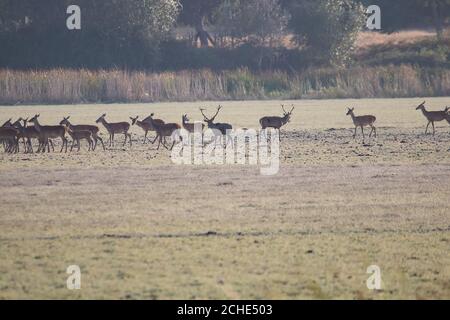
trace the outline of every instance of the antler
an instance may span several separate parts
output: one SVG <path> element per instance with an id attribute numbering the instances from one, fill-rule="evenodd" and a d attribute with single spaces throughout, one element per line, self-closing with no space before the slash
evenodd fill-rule
<path id="1" fill-rule="evenodd" d="M 204 120 L 209 121 L 211 120 L 209 119 L 208 118 L 204 113 L 203 111 L 206 109 L 200 108 L 199 107 L 201 114 L 202 112 L 202 114 L 204 118 Z"/>
<path id="2" fill-rule="evenodd" d="M 211 118 L 211 121 L 214 121 L 217 116 L 222 108 L 222 107 L 220 104 L 217 109 L 217 111 L 215 115 Z"/>
<path id="3" fill-rule="evenodd" d="M 284 113 L 286 114 L 287 113 L 285 109 L 283 103 L 281 106 L 283 110 Z"/>
<path id="4" fill-rule="evenodd" d="M 292 113 L 295 108 L 294 104 L 293 106 L 292 104 L 292 108 L 290 112 L 288 113 Z"/>

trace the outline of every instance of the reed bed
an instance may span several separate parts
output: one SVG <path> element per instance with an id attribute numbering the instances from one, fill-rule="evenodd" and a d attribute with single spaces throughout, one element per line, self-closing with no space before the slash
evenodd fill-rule
<path id="1" fill-rule="evenodd" d="M 117 70 L 100 71 L 59 69 L 35 71 L 0 70 L 0 105 L 20 104 L 57 104 L 102 103 L 122 102 L 126 103 L 172 101 L 275 99 L 395 98 L 425 96 L 450 96 L 450 69 L 428 69 L 405 65 L 400 66 L 356 67 L 345 69 L 311 69 L 295 74 L 278 71 L 255 73 L 245 69 L 216 72 L 209 70 L 154 73 Z"/>

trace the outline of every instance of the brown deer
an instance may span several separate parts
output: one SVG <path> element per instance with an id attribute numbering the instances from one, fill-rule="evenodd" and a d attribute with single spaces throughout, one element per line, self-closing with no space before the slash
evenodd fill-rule
<path id="1" fill-rule="evenodd" d="M 186 114 L 182 116 L 182 124 L 184 129 L 190 133 L 194 133 L 195 129 L 195 123 L 189 123 L 189 119 L 187 114 Z M 201 126 L 202 133 L 203 131 L 205 127 L 206 126 L 202 123 Z"/>
<path id="2" fill-rule="evenodd" d="M 12 127 L 12 123 L 11 122 L 12 118 L 9 119 L 5 122 L 2 124 L 1 128 L 8 128 Z M 9 144 L 8 140 L 0 139 L 0 140 L 2 143 L 5 150 L 6 150 L 8 146 L 7 145 Z"/>
<path id="3" fill-rule="evenodd" d="M 278 130 L 280 139 L 281 141 L 281 136 L 280 131 L 281 127 L 285 125 L 290 122 L 290 119 L 293 111 L 295 107 L 292 104 L 292 109 L 288 112 L 284 109 L 284 105 L 281 105 L 283 111 L 283 115 L 282 117 L 276 116 L 267 116 L 260 119 L 259 122 L 261 126 L 262 130 L 264 130 L 267 128 L 273 128 L 277 130 Z"/>
<path id="4" fill-rule="evenodd" d="M 59 125 L 55 126 L 41 126 L 37 118 L 41 115 L 37 114 L 33 117 L 29 121 L 33 123 L 35 128 L 39 134 L 39 140 L 41 145 L 38 150 L 39 151 L 45 152 L 46 146 L 49 153 L 50 152 L 49 139 L 56 138 L 61 138 L 62 142 L 62 146 L 60 152 L 62 152 L 65 146 L 65 152 L 67 152 L 68 142 L 65 136 L 67 132 L 67 128 L 63 126 Z"/>
<path id="5" fill-rule="evenodd" d="M 155 143 L 156 139 L 160 138 L 159 139 L 157 150 L 159 150 L 161 143 L 162 143 L 165 148 L 169 150 L 172 150 L 175 144 L 175 137 L 173 136 L 175 131 L 181 129 L 181 125 L 174 123 L 167 123 L 161 124 L 157 122 L 153 119 L 154 114 L 153 113 L 147 118 L 154 127 L 156 131 L 157 135 L 155 139 L 151 144 Z M 166 146 L 165 142 L 166 137 L 172 137 L 173 142 L 171 147 L 170 149 Z M 164 142 L 163 140 L 164 137 Z"/>
<path id="6" fill-rule="evenodd" d="M 88 151 L 94 151 L 94 137 L 92 131 L 88 130 L 80 130 L 74 131 L 70 128 L 68 126 L 67 131 L 72 139 L 72 144 L 70 150 L 70 152 L 72 152 L 74 145 L 75 140 L 77 143 L 78 153 L 80 150 L 80 140 L 84 139 L 88 142 L 89 146 Z"/>
<path id="7" fill-rule="evenodd" d="M 156 131 L 156 130 L 153 125 L 150 121 L 148 117 L 142 121 L 138 120 L 139 116 L 137 116 L 134 118 L 130 117 L 131 122 L 132 120 L 132 125 L 136 125 L 142 129 L 145 133 L 144 140 L 143 144 L 146 144 L 147 139 L 150 143 L 151 141 L 151 140 L 147 138 L 148 132 L 151 131 Z M 163 120 L 157 119 L 152 120 L 160 125 L 166 124 L 165 123 Z"/>
<path id="8" fill-rule="evenodd" d="M 354 112 L 354 108 L 348 108 L 347 117 L 349 114 L 352 118 L 353 122 L 355 126 L 355 129 L 353 137 L 355 140 L 357 132 L 357 128 L 360 127 L 362 131 L 363 137 L 363 139 L 365 139 L 364 128 L 365 126 L 369 126 L 371 127 L 371 131 L 369 135 L 369 139 L 371 136 L 373 132 L 375 137 L 377 136 L 376 126 L 375 128 L 374 124 L 376 120 L 376 117 L 372 115 L 356 116 L 355 116 Z"/>
<path id="9" fill-rule="evenodd" d="M 124 144 L 123 145 L 125 146 L 128 137 L 130 144 L 130 148 L 132 145 L 131 136 L 128 132 L 130 128 L 130 124 L 128 122 L 110 123 L 109 123 L 105 120 L 106 114 L 103 114 L 101 117 L 96 120 L 96 123 L 102 123 L 103 125 L 107 130 L 109 134 L 109 145 L 110 147 L 114 145 L 114 135 L 123 133 L 125 136 Z"/>
<path id="10" fill-rule="evenodd" d="M 448 109 L 447 107 L 445 111 L 427 111 L 425 107 L 425 101 L 417 107 L 416 110 L 421 110 L 423 114 L 426 118 L 428 121 L 427 128 L 426 126 L 425 134 L 429 133 L 428 132 L 429 125 L 432 124 L 433 130 L 433 137 L 435 134 L 435 127 L 434 123 L 442 121 L 447 119 L 448 113 L 447 114 Z"/>
<path id="11" fill-rule="evenodd" d="M 18 139 L 19 131 L 12 127 L 1 127 L 0 130 L 0 140 L 5 142 L 4 143 L 4 148 L 5 152 L 10 153 L 15 153 L 19 152 L 19 141 Z"/>
<path id="12" fill-rule="evenodd" d="M 213 129 L 219 130 L 222 134 L 222 135 L 226 135 L 227 131 L 228 130 L 232 130 L 232 125 L 227 123 L 214 123 L 215 119 L 219 113 L 223 106 L 219 105 L 216 113 L 212 118 L 208 118 L 204 113 L 205 109 L 200 108 L 200 110 L 204 118 L 204 122 L 206 122 L 208 126 L 208 128 Z"/>
<path id="13" fill-rule="evenodd" d="M 31 153 L 35 152 L 33 150 L 31 139 L 35 139 L 38 140 L 40 146 L 44 144 L 40 139 L 40 135 L 34 125 L 32 126 L 27 126 L 28 121 L 29 122 L 28 118 L 26 119 L 22 119 L 23 121 L 23 126 L 22 133 L 27 139 L 28 149 Z M 54 145 L 51 139 L 49 139 L 49 143 L 52 150 L 53 153 L 54 151 Z"/>
<path id="14" fill-rule="evenodd" d="M 69 129 L 74 132 L 79 131 L 90 131 L 94 140 L 95 143 L 92 150 L 93 151 L 95 150 L 97 145 L 98 141 L 100 141 L 104 150 L 106 150 L 105 147 L 103 140 L 99 135 L 99 127 L 94 125 L 74 125 L 69 122 L 70 116 L 66 117 L 63 117 L 63 119 L 60 123 L 60 125 L 64 125 L 65 126 Z"/>

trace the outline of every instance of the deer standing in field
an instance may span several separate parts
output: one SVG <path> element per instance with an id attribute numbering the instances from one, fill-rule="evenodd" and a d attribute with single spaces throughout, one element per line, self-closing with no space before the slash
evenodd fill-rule
<path id="1" fill-rule="evenodd" d="M 150 143 L 151 141 L 151 140 L 147 138 L 147 136 L 149 131 L 156 131 L 155 127 L 153 125 L 150 121 L 148 117 L 142 121 L 138 120 L 139 116 L 137 116 L 134 118 L 130 117 L 131 121 L 132 121 L 132 125 L 136 125 L 142 129 L 145 133 L 144 140 L 143 144 L 146 144 L 147 139 Z M 164 125 L 166 123 L 162 120 L 158 119 L 153 119 L 153 121 L 160 125 Z"/>
<path id="2" fill-rule="evenodd" d="M 448 107 L 443 111 L 427 111 L 425 107 L 425 101 L 417 107 L 416 110 L 421 110 L 423 114 L 426 118 L 428 121 L 427 128 L 426 126 L 425 134 L 429 133 L 428 132 L 429 125 L 432 124 L 433 130 L 433 137 L 435 134 L 435 127 L 434 123 L 442 121 L 447 119 L 448 114 L 447 111 L 448 111 Z"/>
<path id="3" fill-rule="evenodd" d="M 160 138 L 159 139 L 157 150 L 159 150 L 161 143 L 162 143 L 165 148 L 169 150 L 172 150 L 175 144 L 176 140 L 174 134 L 177 130 L 181 129 L 181 125 L 174 123 L 167 123 L 161 124 L 157 122 L 153 118 L 154 114 L 152 113 L 147 119 L 154 127 L 156 131 L 157 135 L 155 139 L 151 144 L 155 143 L 156 139 Z M 171 147 L 170 149 L 166 146 L 165 142 L 166 137 L 172 137 L 173 142 Z"/>
<path id="4" fill-rule="evenodd" d="M 200 108 L 200 110 L 204 118 L 204 122 L 206 122 L 208 127 L 208 128 L 213 129 L 219 130 L 222 134 L 222 135 L 226 135 L 227 131 L 228 130 L 232 130 L 232 125 L 227 123 L 214 123 L 215 119 L 219 113 L 222 108 L 223 107 L 219 105 L 216 113 L 212 118 L 208 118 L 204 113 L 205 109 Z"/>
<path id="5" fill-rule="evenodd" d="M 12 127 L 1 127 L 0 130 L 0 140 L 5 142 L 4 143 L 4 148 L 5 152 L 10 153 L 15 153 L 19 152 L 19 138 L 18 140 L 19 131 L 16 129 Z"/>
<path id="6" fill-rule="evenodd" d="M 32 153 L 32 148 L 30 139 L 27 139 L 26 130 L 26 128 L 22 125 L 22 121 L 24 121 L 25 124 L 28 119 L 22 119 L 21 117 L 11 125 L 18 130 L 19 134 L 18 133 L 18 138 L 19 140 L 22 139 L 24 146 L 24 152 L 27 153 L 30 151 L 30 147 L 31 147 L 31 151 Z"/>
<path id="7" fill-rule="evenodd" d="M 215 119 L 219 113 L 223 106 L 219 105 L 216 113 L 212 118 L 208 118 L 204 113 L 205 109 L 201 108 L 200 107 L 200 111 L 204 118 L 204 123 L 205 121 L 209 129 L 218 130 L 220 133 L 219 137 L 214 130 L 215 137 L 214 141 L 216 145 L 217 139 L 220 138 L 226 137 L 226 139 L 225 143 L 232 142 L 232 140 L 231 136 L 227 135 L 227 131 L 232 129 L 233 128 L 231 124 L 225 123 L 214 123 Z"/>
<path id="8" fill-rule="evenodd" d="M 292 108 L 288 113 L 284 108 L 284 105 L 282 105 L 283 115 L 282 117 L 276 116 L 267 116 L 260 119 L 259 122 L 261 126 L 262 130 L 264 130 L 267 128 L 273 128 L 279 131 L 279 138 L 281 142 L 281 136 L 280 131 L 281 127 L 287 124 L 290 120 L 293 111 L 295 107 L 293 105 Z"/>
<path id="9" fill-rule="evenodd" d="M 356 116 L 355 116 L 354 112 L 354 108 L 348 108 L 347 117 L 349 114 L 352 118 L 353 122 L 355 126 L 355 129 L 353 137 L 355 140 L 357 132 L 357 128 L 360 127 L 363 135 L 363 139 L 365 139 L 364 128 L 365 126 L 369 126 L 371 127 L 371 131 L 369 135 L 369 139 L 371 136 L 373 132 L 375 137 L 377 137 L 377 133 L 376 128 L 374 125 L 375 121 L 376 121 L 376 117 L 372 115 Z"/>
<path id="10" fill-rule="evenodd" d="M 195 129 L 195 123 L 189 123 L 189 119 L 187 114 L 186 114 L 182 116 L 182 124 L 184 129 L 190 133 L 194 133 Z M 201 126 L 202 133 L 203 131 L 205 127 L 206 126 L 202 123 Z"/>
<path id="11" fill-rule="evenodd" d="M 130 128 L 130 124 L 128 122 L 110 123 L 109 123 L 105 120 L 106 114 L 103 114 L 101 117 L 96 120 L 96 123 L 102 123 L 103 125 L 107 130 L 109 134 L 109 145 L 110 147 L 114 145 L 114 135 L 117 134 L 122 134 L 122 132 L 125 136 L 124 144 L 123 145 L 125 146 L 128 137 L 130 144 L 130 148 L 132 145 L 132 140 L 130 132 L 129 134 L 128 132 Z"/>
<path id="12" fill-rule="evenodd" d="M 12 118 L 9 119 L 5 122 L 4 122 L 0 128 L 8 128 L 12 127 L 12 123 L 11 122 Z M 6 140 L 2 139 L 0 139 L 0 140 L 2 143 L 5 150 L 6 150 L 8 142 Z"/>
<path id="13" fill-rule="evenodd" d="M 50 151 L 49 140 L 55 138 L 61 138 L 62 142 L 62 146 L 60 152 L 62 152 L 65 146 L 65 152 L 67 152 L 68 142 L 65 136 L 67 132 L 67 127 L 59 125 L 55 126 L 41 126 L 38 120 L 40 115 L 38 113 L 33 117 L 29 121 L 33 123 L 35 128 L 39 134 L 39 140 L 41 145 L 38 150 L 39 151 L 45 152 L 46 146 L 49 153 Z"/>
<path id="14" fill-rule="evenodd" d="M 60 123 L 60 125 L 64 125 L 65 126 L 69 129 L 74 132 L 81 131 L 87 131 L 91 132 L 92 138 L 93 139 L 95 143 L 92 150 L 93 151 L 95 150 L 97 145 L 98 141 L 100 141 L 104 150 L 105 150 L 105 146 L 103 140 L 99 135 L 99 127 L 94 125 L 74 125 L 69 122 L 70 116 L 66 117 L 63 117 L 63 119 Z M 73 147 L 73 142 L 72 145 Z"/>
<path id="15" fill-rule="evenodd" d="M 70 152 L 72 152 L 74 145 L 75 141 L 77 143 L 78 153 L 80 150 L 80 141 L 84 139 L 88 142 L 89 146 L 88 151 L 94 150 L 94 137 L 92 133 L 92 131 L 86 130 L 80 130 L 74 131 L 70 128 L 68 126 L 67 131 L 72 139 L 72 143 L 71 145 Z"/>

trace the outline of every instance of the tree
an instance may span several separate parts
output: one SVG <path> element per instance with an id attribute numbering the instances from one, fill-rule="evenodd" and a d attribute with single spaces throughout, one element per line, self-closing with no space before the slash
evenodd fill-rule
<path id="1" fill-rule="evenodd" d="M 272 40 L 280 37 L 287 25 L 289 19 L 289 15 L 281 7 L 278 0 L 227 0 L 216 10 L 215 19 L 216 25 L 220 28 L 223 34 L 235 38 L 241 38 L 246 37 L 252 42 L 257 45 L 263 45 L 266 40 Z"/>
<path id="2" fill-rule="evenodd" d="M 215 9 L 219 7 L 223 0 L 181 0 L 180 2 L 182 7 L 180 17 L 180 22 L 184 23 L 191 26 L 195 28 L 196 32 L 196 41 L 199 40 L 202 47 L 208 47 L 210 42 L 214 45 L 214 41 L 205 28 L 205 25 L 207 21 L 212 15 Z"/>
<path id="3" fill-rule="evenodd" d="M 295 35 L 295 42 L 299 45 L 306 45 L 311 49 L 314 55 L 326 58 L 331 64 L 338 65 L 344 65 L 349 61 L 351 52 L 354 48 L 354 44 L 358 34 L 364 24 L 364 19 L 365 15 L 363 6 L 359 3 L 352 0 L 301 0 L 299 1 L 293 1 L 289 4 L 290 12 L 292 16 L 289 25 Z"/>
<path id="4" fill-rule="evenodd" d="M 101 66 L 142 66 L 149 63 L 156 63 L 158 49 L 160 41 L 168 36 L 169 32 L 176 21 L 179 10 L 179 4 L 177 0 L 81 0 L 74 1 L 68 0 L 24 0 L 20 1 L 10 0 L 0 0 L 0 7 L 3 11 L 0 15 L 0 29 L 7 38 L 7 44 L 12 52 L 33 52 L 33 55 L 22 57 L 23 64 L 32 60 L 31 66 L 38 64 L 46 66 L 51 66 L 55 64 L 73 64 L 78 67 L 88 63 L 88 67 Z M 81 9 L 81 31 L 68 31 L 65 22 L 68 16 L 66 12 L 67 7 L 75 2 Z M 27 16 L 27 24 L 22 23 Z M 21 60 L 13 56 L 7 58 Z"/>
<path id="5" fill-rule="evenodd" d="M 398 0 L 394 1 L 390 0 L 361 0 L 362 3 L 367 6 L 373 4 L 380 6 L 382 14 L 382 31 L 387 32 L 392 32 L 411 27 L 419 28 L 431 24 L 436 31 L 438 39 L 442 39 L 445 22 L 450 18 L 450 0 Z"/>

